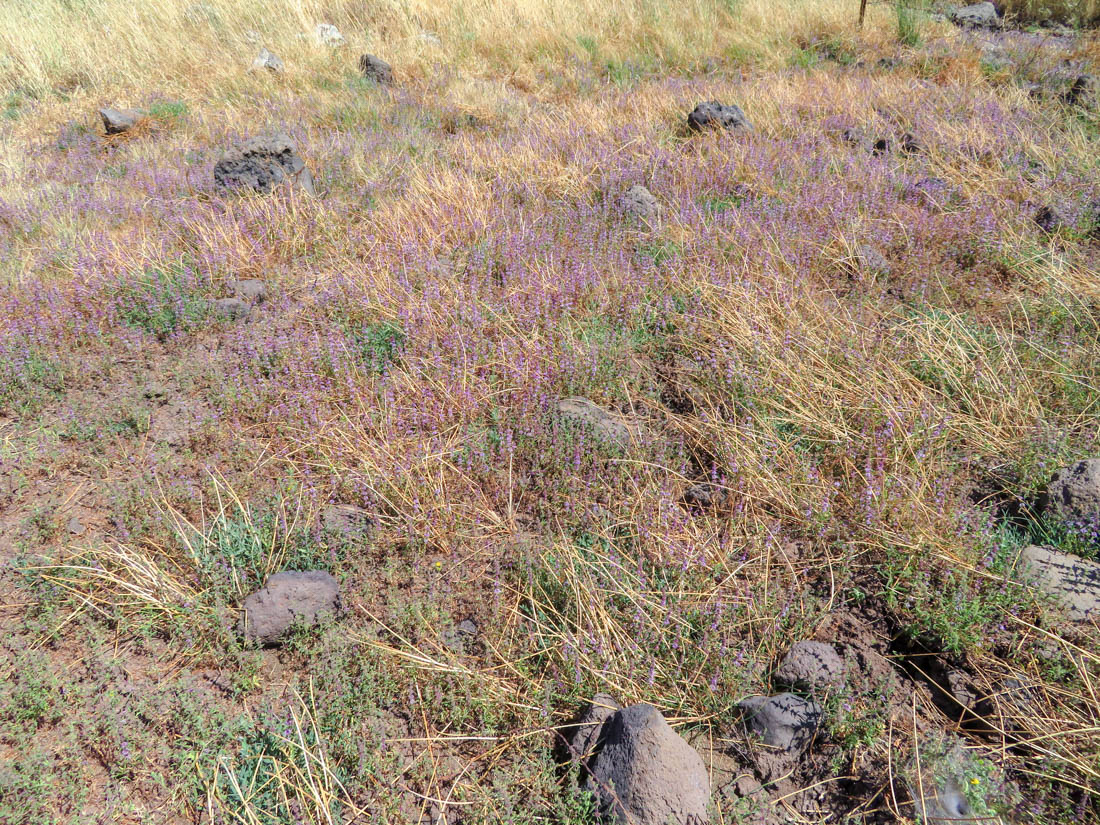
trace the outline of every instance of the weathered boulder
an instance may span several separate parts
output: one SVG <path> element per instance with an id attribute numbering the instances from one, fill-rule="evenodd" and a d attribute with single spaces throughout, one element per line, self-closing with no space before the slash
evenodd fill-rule
<path id="1" fill-rule="evenodd" d="M 1100 516 L 1100 458 L 1081 460 L 1057 472 L 1047 487 L 1048 507 L 1061 517 L 1074 519 L 1095 517 Z"/>
<path id="2" fill-rule="evenodd" d="M 365 54 L 360 57 L 359 64 L 359 68 L 364 77 L 373 80 L 382 85 L 389 85 L 393 83 L 393 73 L 390 64 L 375 56 L 370 54 Z"/>
<path id="3" fill-rule="evenodd" d="M 841 684 L 844 680 L 845 669 L 844 662 L 833 645 L 817 641 L 805 640 L 793 644 L 775 672 L 775 679 L 782 684 L 808 690 Z"/>
<path id="4" fill-rule="evenodd" d="M 337 27 L 331 24 L 323 23 L 318 23 L 314 30 L 314 37 L 318 45 L 324 46 L 330 48 L 337 48 L 346 44 L 346 40 Z"/>
<path id="5" fill-rule="evenodd" d="M 230 320 L 239 320 L 249 317 L 251 309 L 250 304 L 239 298 L 231 297 L 217 299 L 214 303 L 215 311 L 219 314 L 226 317 Z"/>
<path id="6" fill-rule="evenodd" d="M 702 756 L 670 727 L 662 714 L 652 705 L 639 704 L 614 712 L 602 726 L 596 755 L 590 760 L 587 786 L 598 798 L 600 814 L 608 821 L 638 825 L 704 825 L 709 819 L 710 782 Z"/>
<path id="7" fill-rule="evenodd" d="M 631 187 L 622 195 L 622 206 L 624 213 L 648 222 L 656 219 L 660 211 L 660 206 L 655 196 L 644 186 L 639 184 Z"/>
<path id="8" fill-rule="evenodd" d="M 251 70 L 256 71 L 261 71 L 265 70 L 275 74 L 281 74 L 286 70 L 283 62 L 280 58 L 265 47 L 261 49 L 251 65 Z"/>
<path id="9" fill-rule="evenodd" d="M 257 305 L 263 303 L 267 297 L 267 290 L 265 282 L 259 279 L 242 279 L 233 283 L 233 290 L 236 297 L 252 305 Z"/>
<path id="10" fill-rule="evenodd" d="M 1018 568 L 1022 578 L 1056 599 L 1064 606 L 1070 619 L 1077 621 L 1100 620 L 1100 564 L 1042 546 L 1030 545 L 1022 551 Z"/>
<path id="11" fill-rule="evenodd" d="M 687 117 L 688 128 L 693 131 L 701 131 L 708 128 L 735 129 L 753 129 L 752 125 L 741 108 L 736 105 L 726 105 L 717 101 L 701 102 L 695 108 Z"/>
<path id="12" fill-rule="evenodd" d="M 950 15 L 950 20 L 960 27 L 972 29 L 995 29 L 1002 25 L 993 2 L 981 2 L 955 9 Z"/>
<path id="13" fill-rule="evenodd" d="M 283 132 L 275 135 L 253 137 L 226 152 L 214 167 L 214 181 L 216 185 L 232 189 L 250 188 L 265 194 L 282 183 L 298 187 L 313 196 L 316 192 L 311 173 L 298 154 L 295 142 Z"/>
<path id="14" fill-rule="evenodd" d="M 572 397 L 558 401 L 557 408 L 560 415 L 567 420 L 578 423 L 591 429 L 601 439 L 622 446 L 628 446 L 641 435 L 640 425 L 623 415 L 606 409 L 585 398 Z"/>
<path id="15" fill-rule="evenodd" d="M 121 134 L 136 126 L 144 118 L 141 111 L 133 109 L 117 109 L 105 106 L 97 111 L 102 120 L 105 131 L 108 135 Z"/>
<path id="16" fill-rule="evenodd" d="M 341 609 L 339 584 L 327 571 L 282 571 L 269 577 L 264 587 L 248 596 L 244 601 L 240 627 L 241 633 L 247 640 L 265 645 L 276 644 L 293 625 L 315 625 L 326 616 L 336 616 Z"/>
<path id="17" fill-rule="evenodd" d="M 765 744 L 788 753 L 801 752 L 808 747 L 819 726 L 822 716 L 821 706 L 791 693 L 783 693 L 772 697 L 758 696 L 743 700 L 737 705 L 745 711 L 745 717 L 749 729 L 760 736 Z"/>

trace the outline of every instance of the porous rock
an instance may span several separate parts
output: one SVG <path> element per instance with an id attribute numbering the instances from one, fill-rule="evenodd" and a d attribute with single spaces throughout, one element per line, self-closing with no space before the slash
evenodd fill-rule
<path id="1" fill-rule="evenodd" d="M 1057 514 L 1065 518 L 1087 518 L 1100 516 L 1100 458 L 1092 458 L 1079 461 L 1059 471 L 1048 485 L 1047 492 L 1048 506 Z"/>
<path id="2" fill-rule="evenodd" d="M 383 85 L 389 85 L 393 83 L 393 73 L 390 64 L 379 58 L 370 54 L 365 54 L 360 57 L 359 64 L 359 68 L 361 72 L 365 77 Z"/>
<path id="3" fill-rule="evenodd" d="M 248 640 L 267 645 L 276 643 L 294 625 L 316 625 L 323 617 L 337 615 L 341 608 L 339 585 L 327 571 L 282 571 L 269 577 L 264 587 L 248 596 L 244 601 L 240 628 L 243 636 Z"/>
<path id="4" fill-rule="evenodd" d="M 631 187 L 624 194 L 622 198 L 623 211 L 627 214 L 649 222 L 655 219 L 659 216 L 660 207 L 656 197 L 644 186 L 638 184 Z"/>
<path id="5" fill-rule="evenodd" d="M 716 101 L 700 102 L 687 117 L 688 128 L 693 131 L 701 131 L 708 128 L 733 129 L 753 129 L 752 125 L 741 108 L 736 105 L 726 105 Z"/>
<path id="6" fill-rule="evenodd" d="M 709 821 L 710 782 L 704 762 L 698 752 L 674 731 L 660 712 L 653 705 L 637 704 L 614 712 L 602 726 L 596 755 L 590 760 L 587 787 L 596 795 L 604 821 L 642 825 L 703 825 Z"/>
<path id="7" fill-rule="evenodd" d="M 97 111 L 102 120 L 105 131 L 108 135 L 121 134 L 133 128 L 144 118 L 140 111 L 132 109 L 117 109 L 105 106 Z"/>
<path id="8" fill-rule="evenodd" d="M 974 29 L 994 29 L 1000 27 L 1001 21 L 993 2 L 980 2 L 955 9 L 950 16 L 951 21 L 960 27 Z"/>
<path id="9" fill-rule="evenodd" d="M 809 689 L 838 685 L 844 681 L 844 662 L 833 645 L 811 640 L 804 640 L 793 644 L 775 672 L 775 677 L 778 682 L 794 687 Z"/>
<path id="10" fill-rule="evenodd" d="M 592 755 L 603 724 L 621 707 L 610 695 L 601 693 L 594 696 L 582 715 L 572 727 L 573 731 L 568 742 L 572 757 L 586 763 L 588 758 Z"/>
<path id="11" fill-rule="evenodd" d="M 557 409 L 562 418 L 590 427 L 599 438 L 623 446 L 629 445 L 639 434 L 639 427 L 627 417 L 604 408 L 587 399 L 578 397 L 569 397 L 558 402 Z"/>
<path id="12" fill-rule="evenodd" d="M 822 710 L 818 703 L 806 700 L 792 693 L 782 693 L 771 697 L 759 696 L 743 700 L 738 704 L 745 712 L 745 716 L 749 729 L 760 736 L 765 744 L 789 753 L 800 752 L 809 746 L 821 720 Z"/>
<path id="13" fill-rule="evenodd" d="M 253 137 L 226 152 L 214 167 L 214 181 L 217 186 L 235 189 L 240 188 L 250 188 L 262 193 L 268 193 L 275 187 L 284 183 L 301 188 L 312 196 L 316 193 L 311 173 L 298 154 L 295 142 L 285 132 L 272 135 Z"/>
<path id="14" fill-rule="evenodd" d="M 265 47 L 261 49 L 251 65 L 252 71 L 261 71 L 265 70 L 275 74 L 281 74 L 286 70 L 283 62 L 280 58 Z"/>
<path id="15" fill-rule="evenodd" d="M 1020 563 L 1022 578 L 1056 599 L 1065 607 L 1068 617 L 1075 621 L 1100 620 L 1100 564 L 1046 547 L 1030 545 L 1021 552 Z"/>

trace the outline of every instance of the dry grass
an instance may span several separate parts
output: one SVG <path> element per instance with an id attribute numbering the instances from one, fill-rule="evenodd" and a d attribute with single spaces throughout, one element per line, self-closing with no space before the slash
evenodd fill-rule
<path id="1" fill-rule="evenodd" d="M 349 2 L 345 0 L 206 0 L 154 0 L 140 5 L 117 0 L 17 0 L 0 8 L 0 89 L 42 95 L 52 90 L 126 96 L 148 91 L 213 97 L 241 87 L 240 76 L 263 44 L 281 56 L 289 67 L 285 84 L 301 86 L 313 72 L 366 50 L 386 57 L 404 79 L 430 74 L 438 63 L 463 73 L 504 75 L 516 82 L 533 82 L 537 72 L 567 66 L 571 59 L 597 53 L 604 60 L 641 60 L 661 66 L 685 68 L 728 54 L 751 54 L 755 59 L 781 57 L 792 40 L 824 31 L 852 31 L 856 5 L 846 0 L 796 0 L 778 5 L 767 0 L 615 0 L 611 2 L 520 0 L 485 4 L 473 0 Z M 314 42 L 313 29 L 321 21 L 338 25 L 349 45 L 335 56 Z M 886 11 L 873 9 L 869 27 L 888 25 Z"/>

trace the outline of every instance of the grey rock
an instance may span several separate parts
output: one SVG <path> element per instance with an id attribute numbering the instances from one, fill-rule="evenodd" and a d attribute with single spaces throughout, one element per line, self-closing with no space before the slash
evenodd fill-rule
<path id="1" fill-rule="evenodd" d="M 569 743 L 571 754 L 574 758 L 586 763 L 588 758 L 592 754 L 603 725 L 616 711 L 621 710 L 619 705 L 610 695 L 601 693 L 594 696 L 581 718 L 576 722 Z"/>
<path id="2" fill-rule="evenodd" d="M 261 71 L 265 70 L 275 74 L 281 74 L 286 70 L 283 61 L 276 55 L 264 47 L 260 51 L 251 64 L 251 70 L 256 71 Z"/>
<path id="3" fill-rule="evenodd" d="M 110 135 L 123 133 L 135 127 L 143 118 L 142 111 L 131 109 L 116 109 L 109 107 L 105 107 L 98 110 L 104 126 L 105 132 Z"/>
<path id="4" fill-rule="evenodd" d="M 784 693 L 770 697 L 758 696 L 744 700 L 738 704 L 745 712 L 747 724 L 750 730 L 760 735 L 765 744 L 786 752 L 801 752 L 809 746 L 822 718 L 822 710 L 820 705 L 791 693 Z"/>
<path id="5" fill-rule="evenodd" d="M 374 530 L 375 522 L 369 511 L 357 506 L 346 504 L 328 504 L 322 510 L 320 516 L 320 525 L 323 530 L 329 533 L 347 538 L 351 538 L 368 534 Z"/>
<path id="6" fill-rule="evenodd" d="M 700 131 L 708 128 L 735 129 L 745 129 L 749 130 L 753 128 L 742 109 L 736 105 L 726 105 L 716 101 L 700 102 L 688 116 L 687 121 L 688 128 L 693 131 Z"/>
<path id="7" fill-rule="evenodd" d="M 388 63 L 373 55 L 367 54 L 363 54 L 359 61 L 359 67 L 360 71 L 365 77 L 374 81 L 382 85 L 391 85 L 393 82 L 393 76 L 392 67 Z"/>
<path id="8" fill-rule="evenodd" d="M 670 727 L 662 714 L 650 704 L 638 704 L 615 712 L 602 726 L 596 755 L 590 760 L 587 786 L 597 797 L 601 814 L 605 820 L 633 825 L 703 825 L 709 821 L 710 781 L 702 756 Z"/>
<path id="9" fill-rule="evenodd" d="M 214 167 L 214 181 L 217 186 L 234 189 L 250 188 L 262 193 L 268 193 L 276 186 L 286 183 L 300 188 L 312 196 L 316 193 L 311 173 L 298 154 L 295 142 L 283 132 L 275 135 L 252 137 L 225 153 Z"/>
<path id="10" fill-rule="evenodd" d="M 214 302 L 215 308 L 218 314 L 225 316 L 230 320 L 239 320 L 247 318 L 249 316 L 251 309 L 249 304 L 238 298 L 227 297 L 218 299 Z"/>
<path id="11" fill-rule="evenodd" d="M 259 279 L 245 279 L 236 281 L 233 285 L 233 290 L 236 297 L 247 302 L 251 305 L 257 305 L 263 303 L 267 297 L 267 290 L 265 282 Z"/>
<path id="12" fill-rule="evenodd" d="M 314 38 L 319 45 L 331 48 L 338 48 L 345 45 L 346 41 L 344 37 L 337 27 L 331 24 L 323 23 L 318 23 L 314 30 Z"/>
<path id="13" fill-rule="evenodd" d="M 660 206 L 656 198 L 644 185 L 634 185 L 623 194 L 622 201 L 623 210 L 626 214 L 636 217 L 648 222 L 654 220 L 659 216 Z"/>
<path id="14" fill-rule="evenodd" d="M 1048 507 L 1064 518 L 1087 518 L 1100 516 L 1100 459 L 1086 459 L 1077 462 L 1059 471 L 1049 484 L 1047 489 Z"/>
<path id="15" fill-rule="evenodd" d="M 955 9 L 950 16 L 951 21 L 960 27 L 972 29 L 995 29 L 1002 25 L 993 2 L 982 2 Z"/>
<path id="16" fill-rule="evenodd" d="M 86 528 L 78 516 L 74 515 L 67 520 L 67 528 L 70 534 L 77 536 L 84 534 L 86 532 Z"/>
<path id="17" fill-rule="evenodd" d="M 464 652 L 468 644 L 474 641 L 478 634 L 478 626 L 472 619 L 468 618 L 459 622 L 456 626 L 445 629 L 441 635 L 444 645 L 453 651 L 459 653 Z"/>
<path id="18" fill-rule="evenodd" d="M 1100 564 L 1045 547 L 1031 545 L 1022 550 L 1019 568 L 1022 578 L 1056 599 L 1064 606 L 1070 619 L 1077 621 L 1100 620 Z"/>
<path id="19" fill-rule="evenodd" d="M 558 401 L 557 410 L 563 418 L 591 428 L 598 437 L 609 442 L 623 446 L 629 445 L 641 434 L 639 426 L 623 415 L 603 408 L 588 399 L 577 397 L 572 397 Z"/>
<path id="20" fill-rule="evenodd" d="M 276 643 L 294 625 L 314 626 L 325 617 L 338 615 L 341 609 L 339 585 L 328 572 L 315 570 L 298 572 L 292 571 L 277 573 L 269 577 L 264 587 L 248 596 L 244 601 L 240 627 L 241 633 L 247 640 L 267 645 Z"/>
<path id="21" fill-rule="evenodd" d="M 839 685 L 844 681 L 845 670 L 843 661 L 833 645 L 811 640 L 797 642 L 793 644 L 775 672 L 775 679 L 783 684 L 804 689 L 811 689 Z"/>

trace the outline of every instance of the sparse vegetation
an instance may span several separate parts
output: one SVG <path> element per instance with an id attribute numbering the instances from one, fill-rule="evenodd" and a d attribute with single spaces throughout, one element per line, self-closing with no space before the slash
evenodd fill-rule
<path id="1" fill-rule="evenodd" d="M 577 711 L 596 693 L 654 705 L 706 762 L 715 825 L 786 813 L 804 822 L 913 822 L 922 784 L 951 785 L 979 818 L 1081 825 L 1100 822 L 1100 640 L 1094 620 L 1070 622 L 1065 605 L 1022 580 L 1022 550 L 1039 544 L 1084 560 L 1100 559 L 1100 513 L 1065 516 L 1046 501 L 1053 473 L 1100 451 L 1099 145 L 1096 35 L 1011 31 L 1012 20 L 1095 19 L 1094 5 L 1007 3 L 1008 32 L 961 33 L 926 3 L 871 2 L 863 30 L 848 0 L 402 2 L 41 0 L 0 6 L 0 755 L 0 821 L 38 825 L 118 821 L 267 825 L 435 822 L 596 823 L 598 799 L 563 746 Z M 229 192 L 214 186 L 213 166 L 235 141 L 282 130 L 316 180 L 316 198 L 300 188 Z M 261 637 L 241 630 L 242 604 L 277 572 L 324 571 L 340 608 Z M 795 760 L 773 772 L 739 702 L 787 690 L 824 719 Z M 775 665 L 795 640 L 829 642 L 845 665 L 839 683 L 780 683 Z M 687 130 L 685 114 L 709 99 L 740 105 L 753 128 Z M 97 108 L 140 107 L 141 128 L 105 136 Z M 393 85 L 356 69 L 364 50 L 393 63 Z M 279 54 L 286 71 L 247 71 L 261 45 Z M 642 187 L 652 211 L 626 213 L 623 193 Z M 336 24 L 347 45 L 318 43 L 318 22 Z M 560 400 L 577 395 L 592 416 L 564 414 Z"/>

